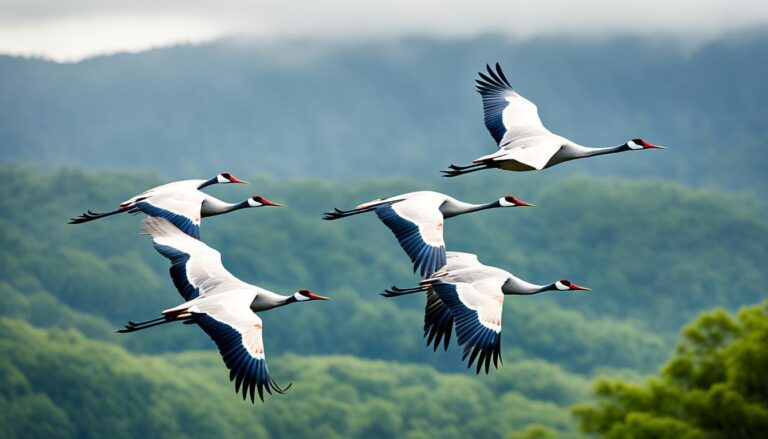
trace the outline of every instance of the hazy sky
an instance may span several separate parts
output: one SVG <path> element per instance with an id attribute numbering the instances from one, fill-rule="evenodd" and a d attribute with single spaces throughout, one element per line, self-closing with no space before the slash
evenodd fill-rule
<path id="1" fill-rule="evenodd" d="M 768 7 L 765 0 L 707 0 L 689 1 L 659 0 L 524 0 L 459 1 L 415 0 L 335 1 L 284 0 L 280 1 L 204 0 L 0 0 L 0 53 L 39 55 L 59 60 L 77 60 L 91 55 L 119 51 L 134 51 L 182 42 L 199 42 L 234 34 L 246 34 L 261 38 L 305 37 L 348 40 L 352 38 L 391 38 L 411 34 L 458 37 L 494 32 L 517 38 L 556 34 L 591 37 L 621 33 L 653 35 L 672 35 L 694 41 L 701 41 L 744 28 L 768 24 Z"/>

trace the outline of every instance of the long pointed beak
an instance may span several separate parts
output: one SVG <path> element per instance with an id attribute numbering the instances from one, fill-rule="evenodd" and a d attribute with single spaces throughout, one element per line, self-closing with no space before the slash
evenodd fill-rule
<path id="1" fill-rule="evenodd" d="M 262 204 L 265 206 L 276 206 L 281 207 L 286 206 L 285 204 L 277 202 L 272 202 L 268 200 L 262 198 L 263 202 Z"/>
<path id="2" fill-rule="evenodd" d="M 652 144 L 648 142 L 643 142 L 643 146 L 647 149 L 668 149 L 668 147 L 659 145 Z"/>
<path id="3" fill-rule="evenodd" d="M 330 300 L 330 298 L 312 293 L 309 293 L 309 297 L 314 300 Z"/>
<path id="4" fill-rule="evenodd" d="M 249 182 L 242 180 L 239 179 L 233 176 L 230 178 L 230 182 L 235 183 L 245 184 L 249 184 Z"/>
<path id="5" fill-rule="evenodd" d="M 581 286 L 571 283 L 570 290 L 574 290 L 589 291 L 593 291 L 589 288 Z"/>
<path id="6" fill-rule="evenodd" d="M 519 206 L 526 207 L 536 207 L 534 204 L 526 202 L 521 200 L 517 200 L 516 204 Z"/>

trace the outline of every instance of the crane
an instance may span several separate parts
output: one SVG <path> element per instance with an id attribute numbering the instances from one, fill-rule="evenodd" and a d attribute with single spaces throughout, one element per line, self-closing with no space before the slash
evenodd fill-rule
<path id="1" fill-rule="evenodd" d="M 522 171 L 541 170 L 571 160 L 634 150 L 655 149 L 665 149 L 666 147 L 652 144 L 640 138 L 635 138 L 615 147 L 597 148 L 583 146 L 549 131 L 541 122 L 536 105 L 517 93 L 511 86 L 497 62 L 495 71 L 486 64 L 487 74 L 479 73 L 480 79 L 476 80 L 477 90 L 481 95 L 483 103 L 485 125 L 500 149 L 494 153 L 483 156 L 474 160 L 472 165 L 462 166 L 450 165 L 448 170 L 442 171 L 444 177 L 452 177 L 482 170 L 497 168 L 510 171 Z"/>
<path id="2" fill-rule="evenodd" d="M 290 387 L 281 388 L 271 377 L 267 367 L 262 332 L 263 327 L 262 320 L 255 313 L 294 303 L 328 299 L 303 288 L 290 295 L 281 295 L 242 281 L 225 269 L 221 261 L 221 254 L 204 243 L 184 233 L 164 218 L 149 217 L 144 220 L 143 231 L 151 236 L 156 250 L 171 261 L 170 275 L 176 288 L 185 300 L 184 304 L 162 311 L 161 317 L 141 322 L 130 322 L 117 332 L 129 333 L 172 322 L 183 322 L 187 324 L 196 324 L 203 329 L 216 344 L 225 363 L 230 372 L 230 380 L 235 382 L 235 389 L 245 400 L 248 395 L 253 403 L 256 392 L 263 402 L 263 391 L 282 393 Z"/>
<path id="3" fill-rule="evenodd" d="M 533 205 L 508 195 L 486 204 L 470 204 L 441 193 L 432 191 L 419 191 L 398 195 L 390 198 L 374 200 L 360 205 L 356 209 L 346 210 L 335 209 L 324 214 L 324 220 L 334 220 L 373 211 L 386 226 L 393 232 L 403 249 L 408 255 L 413 263 L 414 273 L 420 268 L 421 277 L 429 277 L 440 267 L 446 263 L 445 243 L 443 237 L 444 219 L 472 212 L 495 208 L 525 206 L 532 207 Z"/>

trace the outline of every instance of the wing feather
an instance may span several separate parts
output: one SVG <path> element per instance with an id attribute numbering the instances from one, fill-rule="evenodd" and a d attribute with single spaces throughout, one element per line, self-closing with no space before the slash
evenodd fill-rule
<path id="1" fill-rule="evenodd" d="M 443 238 L 443 217 L 439 210 L 439 204 L 432 206 L 428 204 L 426 197 L 407 199 L 396 203 L 379 205 L 375 211 L 380 220 L 391 230 L 398 240 L 403 250 L 407 253 L 414 265 L 414 271 L 420 270 L 421 277 L 429 277 L 439 268 L 445 265 L 446 259 L 445 244 Z"/>
<path id="2" fill-rule="evenodd" d="M 244 400 L 250 395 L 251 402 L 255 402 L 255 395 L 258 394 L 260 400 L 264 401 L 264 391 L 270 394 L 274 391 L 278 393 L 283 393 L 290 388 L 290 383 L 286 388 L 281 388 L 270 375 L 267 366 L 262 336 L 262 320 L 246 307 L 231 308 L 217 307 L 209 307 L 203 312 L 193 312 L 193 319 L 209 336 L 216 344 L 224 362 L 230 371 L 230 381 L 235 381 L 235 393 L 241 393 Z"/>
<path id="3" fill-rule="evenodd" d="M 441 280 L 432 283 L 432 288 L 442 301 L 451 311 L 455 324 L 458 345 L 463 346 L 462 362 L 469 357 L 468 367 L 471 367 L 477 358 L 476 373 L 480 372 L 484 366 L 487 374 L 492 361 L 497 368 L 500 357 L 500 347 L 501 317 L 503 301 L 503 295 L 500 290 L 491 290 L 484 288 L 482 292 L 470 283 L 448 283 Z"/>
<path id="4" fill-rule="evenodd" d="M 241 281 L 225 269 L 221 261 L 221 254 L 204 243 L 184 233 L 165 218 L 149 217 L 143 221 L 143 233 L 150 235 L 156 250 L 171 261 L 170 275 L 179 293 L 187 300 L 191 300 L 200 295 L 210 295 L 248 285 Z"/>
<path id="5" fill-rule="evenodd" d="M 518 137 L 516 131 L 520 131 L 520 134 L 541 131 L 548 132 L 541 122 L 538 113 L 537 106 L 517 93 L 510 85 L 499 64 L 497 63 L 495 72 L 489 65 L 485 65 L 489 75 L 479 72 L 480 79 L 476 81 L 477 91 L 481 94 L 484 110 L 484 119 L 486 127 L 498 145 L 503 146 Z"/>

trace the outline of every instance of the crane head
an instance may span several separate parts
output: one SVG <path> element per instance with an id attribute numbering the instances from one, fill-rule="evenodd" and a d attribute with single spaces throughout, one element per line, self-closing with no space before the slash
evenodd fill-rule
<path id="1" fill-rule="evenodd" d="M 560 291 L 591 291 L 591 289 L 586 287 L 580 286 L 573 283 L 566 279 L 561 279 L 554 283 L 555 288 Z"/>
<path id="2" fill-rule="evenodd" d="M 237 178 L 227 172 L 223 172 L 219 174 L 218 174 L 216 178 L 217 182 L 223 184 L 231 183 L 235 183 L 248 184 L 248 182 Z"/>
<path id="3" fill-rule="evenodd" d="M 631 150 L 652 149 L 667 149 L 667 147 L 658 145 L 652 144 L 644 140 L 639 138 L 635 138 L 627 142 L 625 146 Z"/>
<path id="4" fill-rule="evenodd" d="M 330 300 L 330 298 L 323 296 L 317 295 L 306 289 L 302 289 L 294 293 L 294 298 L 298 301 L 322 300 Z"/>
<path id="5" fill-rule="evenodd" d="M 534 207 L 534 205 L 523 201 L 518 199 L 513 196 L 508 195 L 500 198 L 498 201 L 499 207 L 515 207 L 519 206 Z"/>
<path id="6" fill-rule="evenodd" d="M 246 201 L 250 207 L 273 206 L 284 206 L 284 204 L 270 201 L 263 197 L 259 195 L 254 195 Z"/>

